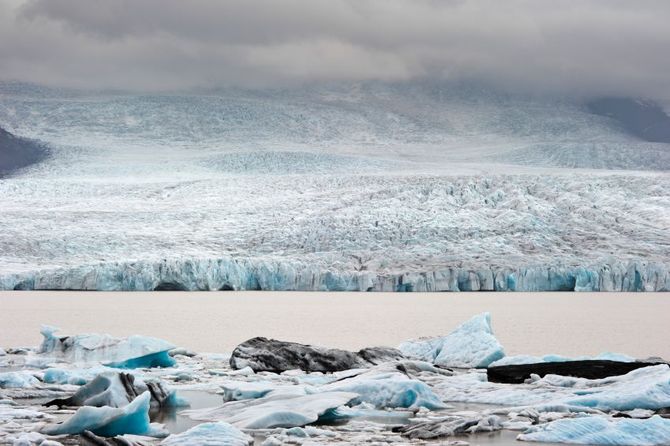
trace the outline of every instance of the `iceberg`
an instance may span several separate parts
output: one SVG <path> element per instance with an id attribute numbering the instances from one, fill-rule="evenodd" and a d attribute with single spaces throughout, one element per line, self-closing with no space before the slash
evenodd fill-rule
<path id="1" fill-rule="evenodd" d="M 250 446 L 253 442 L 253 438 L 247 435 L 235 427 L 225 422 L 217 422 L 215 423 L 202 423 L 182 433 L 171 435 L 161 442 L 161 446 L 183 446 L 187 445 L 210 446 Z"/>
<path id="2" fill-rule="evenodd" d="M 354 377 L 342 380 L 320 387 L 319 390 L 328 391 L 335 391 L 355 393 L 359 396 L 350 402 L 355 405 L 362 403 L 372 404 L 376 409 L 397 408 L 404 408 L 417 409 L 422 407 L 431 410 L 443 409 L 447 407 L 431 389 L 423 382 L 409 378 L 405 375 L 398 373 L 368 373 Z"/>
<path id="3" fill-rule="evenodd" d="M 493 334 L 491 326 L 491 318 L 489 313 L 483 313 L 472 318 L 464 323 L 447 336 L 414 340 L 402 343 L 398 348 L 404 355 L 416 359 L 433 363 L 437 366 L 463 368 L 477 368 L 486 367 L 505 356 L 503 348 Z"/>
<path id="4" fill-rule="evenodd" d="M 102 407 L 82 407 L 70 418 L 61 424 L 48 426 L 43 429 L 42 433 L 49 435 L 68 435 L 80 434 L 87 430 L 104 437 L 113 437 L 119 435 L 129 434 L 162 437 L 167 433 L 150 424 L 149 413 L 151 394 L 147 391 L 122 408 Z"/>
<path id="5" fill-rule="evenodd" d="M 138 396 L 148 391 L 151 396 L 151 407 L 182 407 L 188 404 L 177 396 L 176 392 L 168 389 L 162 382 L 154 380 L 143 381 L 130 374 L 114 372 L 108 372 L 99 375 L 87 384 L 80 388 L 75 394 L 68 398 L 49 401 L 44 406 L 56 405 L 60 407 L 65 406 L 76 406 L 113 407 L 117 408 L 125 406 L 131 402 Z"/>
<path id="6" fill-rule="evenodd" d="M 304 390 L 296 392 L 286 393 L 281 392 L 273 393 L 258 399 L 228 402 L 217 408 L 202 409 L 185 411 L 181 413 L 195 420 L 204 421 L 224 421 L 242 429 L 266 429 L 278 427 L 300 427 L 314 422 L 327 412 L 348 403 L 359 396 L 355 393 L 345 392 L 324 392 L 312 394 L 304 394 Z"/>
<path id="7" fill-rule="evenodd" d="M 618 446 L 658 446 L 670 444 L 670 420 L 655 415 L 647 419 L 618 419 L 612 420 L 597 416 L 587 416 L 569 419 L 563 419 L 532 427 L 516 438 L 521 441 L 542 442 L 576 444 Z"/>
<path id="8" fill-rule="evenodd" d="M 17 371 L 15 372 L 8 372 L 0 373 L 0 388 L 27 388 L 32 387 L 39 384 L 39 380 L 35 376 L 29 372 L 25 371 Z"/>
<path id="9" fill-rule="evenodd" d="M 63 337 L 55 336 L 58 328 L 44 325 L 40 331 L 44 338 L 42 343 L 38 350 L 38 354 L 60 358 L 72 363 L 100 363 L 106 366 L 116 368 L 136 368 L 169 367 L 173 366 L 177 363 L 168 353 L 175 346 L 163 340 L 150 337 L 136 335 L 121 339 L 104 334 L 83 334 Z"/>

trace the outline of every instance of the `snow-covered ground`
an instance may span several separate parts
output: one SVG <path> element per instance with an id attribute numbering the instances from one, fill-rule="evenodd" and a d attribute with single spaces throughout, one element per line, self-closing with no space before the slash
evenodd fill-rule
<path id="1" fill-rule="evenodd" d="M 198 94 L 153 96 L 49 90 L 20 84 L 0 85 L 0 126 L 18 135 L 46 142 L 52 151 L 50 158 L 0 182 L 0 289 L 175 289 L 452 290 L 670 290 L 670 175 L 670 145 L 637 140 L 607 118 L 591 114 L 584 105 L 565 100 L 508 96 L 470 85 L 396 84 L 371 83 L 270 91 L 225 90 Z"/>

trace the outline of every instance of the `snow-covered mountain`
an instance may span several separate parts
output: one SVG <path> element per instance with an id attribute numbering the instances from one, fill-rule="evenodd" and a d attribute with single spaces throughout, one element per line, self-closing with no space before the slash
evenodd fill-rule
<path id="1" fill-rule="evenodd" d="M 515 96 L 472 85 L 363 83 L 330 85 L 289 90 L 224 90 L 175 95 L 148 95 L 53 90 L 19 84 L 0 84 L 0 126 L 16 135 L 48 144 L 50 158 L 0 181 L 0 288 L 137 289 L 327 289 L 386 290 L 499 289 L 670 290 L 670 144 L 631 129 L 631 109 L 649 110 L 646 102 L 627 101 L 624 115 L 574 100 Z M 655 136 L 666 124 L 662 114 L 655 113 Z"/>

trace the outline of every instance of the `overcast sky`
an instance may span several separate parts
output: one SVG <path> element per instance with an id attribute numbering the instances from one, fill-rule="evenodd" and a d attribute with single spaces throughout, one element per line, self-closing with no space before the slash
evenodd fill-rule
<path id="1" fill-rule="evenodd" d="M 280 86 L 290 83 L 332 81 L 444 79 L 475 79 L 513 90 L 550 91 L 563 94 L 592 95 L 610 94 L 670 99 L 670 0 L 187 0 L 0 0 L 0 78 L 63 86 L 140 89 L 145 90 L 227 86 Z"/>

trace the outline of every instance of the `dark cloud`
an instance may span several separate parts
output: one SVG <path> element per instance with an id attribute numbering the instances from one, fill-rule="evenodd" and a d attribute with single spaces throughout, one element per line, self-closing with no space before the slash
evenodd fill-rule
<path id="1" fill-rule="evenodd" d="M 226 85 L 282 85 L 289 82 L 353 80 L 473 79 L 512 89 L 557 92 L 563 94 L 611 94 L 670 98 L 670 58 L 666 57 L 670 41 L 670 3 L 666 0 L 504 0 L 34 0 L 0 0 L 0 77 L 58 85 L 147 89 L 166 89 Z"/>

